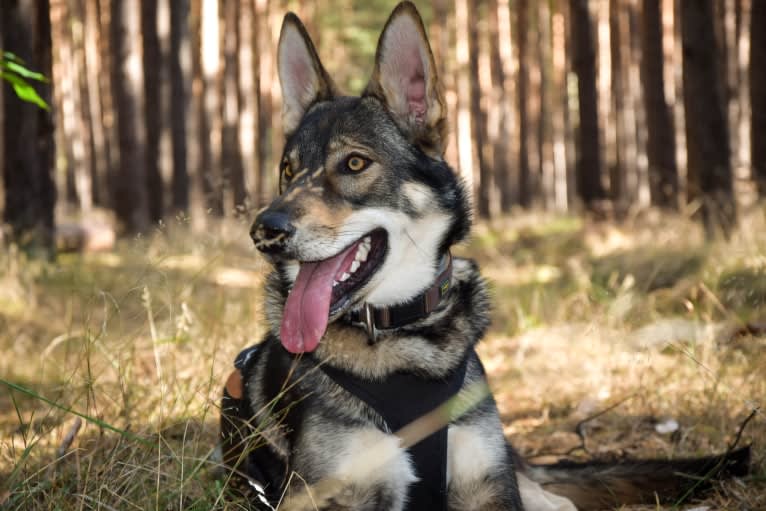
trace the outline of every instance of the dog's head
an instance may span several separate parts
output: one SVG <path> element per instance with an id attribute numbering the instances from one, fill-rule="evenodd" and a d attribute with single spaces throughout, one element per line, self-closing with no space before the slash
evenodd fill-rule
<path id="1" fill-rule="evenodd" d="M 329 322 L 364 303 L 380 306 L 404 303 L 433 284 L 442 254 L 466 235 L 470 225 L 468 200 L 460 180 L 442 159 L 446 133 L 446 110 L 433 58 L 419 13 L 411 3 L 397 5 L 380 36 L 373 75 L 360 97 L 341 96 L 320 61 L 313 44 L 301 22 L 293 13 L 285 16 L 279 41 L 278 66 L 283 98 L 283 124 L 286 140 L 280 166 L 280 196 L 256 217 L 250 232 L 257 248 L 269 257 L 292 285 L 284 310 L 281 331 L 282 344 L 291 352 L 314 351 Z"/>

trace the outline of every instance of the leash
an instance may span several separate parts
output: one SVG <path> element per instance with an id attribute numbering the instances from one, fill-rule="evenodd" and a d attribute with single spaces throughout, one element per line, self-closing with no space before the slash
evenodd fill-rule
<path id="1" fill-rule="evenodd" d="M 451 280 L 453 268 L 453 262 L 451 254 L 448 250 L 443 256 L 440 262 L 440 271 L 431 287 L 412 299 L 400 305 L 377 307 L 367 303 L 361 308 L 350 312 L 345 316 L 345 320 L 352 325 L 363 328 L 367 334 L 370 345 L 377 341 L 378 330 L 382 330 L 398 328 L 424 318 L 436 309 L 444 298 L 448 296 L 451 290 Z"/>

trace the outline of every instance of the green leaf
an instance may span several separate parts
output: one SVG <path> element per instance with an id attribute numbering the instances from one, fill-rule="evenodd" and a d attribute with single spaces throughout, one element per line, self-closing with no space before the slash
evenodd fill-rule
<path id="1" fill-rule="evenodd" d="M 15 62 L 11 61 L 7 61 L 2 64 L 8 71 L 13 72 L 22 77 L 33 80 L 43 82 L 48 82 L 48 79 L 41 73 L 32 71 L 21 65 Z"/>
<path id="2" fill-rule="evenodd" d="M 4 51 L 2 55 L 2 59 L 4 60 L 18 62 L 16 63 L 24 64 L 24 61 L 14 53 L 8 51 Z"/>
<path id="3" fill-rule="evenodd" d="M 42 99 L 34 88 L 20 76 L 10 72 L 2 72 L 0 76 L 7 81 L 11 83 L 17 96 L 23 100 L 32 103 L 45 110 L 49 110 L 48 104 Z"/>

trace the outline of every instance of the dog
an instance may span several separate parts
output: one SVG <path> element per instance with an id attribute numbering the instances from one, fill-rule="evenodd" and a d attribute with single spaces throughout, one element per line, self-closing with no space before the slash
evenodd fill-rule
<path id="1" fill-rule="evenodd" d="M 490 308 L 486 286 L 474 261 L 451 256 L 450 248 L 467 237 L 471 224 L 471 207 L 464 183 L 443 159 L 447 127 L 446 105 L 421 17 L 413 4 L 404 1 L 394 9 L 379 38 L 371 80 L 360 97 L 342 96 L 322 64 L 307 31 L 294 13 L 285 15 L 278 46 L 278 70 L 282 89 L 285 144 L 279 171 L 280 195 L 255 218 L 250 234 L 257 248 L 274 267 L 265 284 L 265 314 L 269 330 L 262 342 L 240 353 L 223 392 L 220 439 L 231 485 L 247 493 L 256 509 L 309 510 L 505 510 L 570 511 L 676 498 L 700 482 L 690 476 L 737 475 L 747 472 L 749 451 L 744 449 L 721 456 L 690 460 L 529 466 L 506 442 L 495 401 L 486 391 L 486 375 L 474 348 L 488 329 Z"/>

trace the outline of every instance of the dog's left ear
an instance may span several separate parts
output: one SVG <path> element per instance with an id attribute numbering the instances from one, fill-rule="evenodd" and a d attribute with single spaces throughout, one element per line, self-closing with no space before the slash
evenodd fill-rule
<path id="1" fill-rule="evenodd" d="M 320 101 L 332 99 L 336 94 L 335 86 L 321 62 L 313 43 L 300 19 L 294 13 L 287 13 L 284 18 L 279 40 L 277 54 L 278 71 L 283 97 L 282 110 L 283 130 L 286 137 L 290 135 L 298 126 L 302 118 L 311 105 Z"/>
<path id="2" fill-rule="evenodd" d="M 375 96 L 384 102 L 400 128 L 429 155 L 439 157 L 443 155 L 446 143 L 446 105 L 437 74 L 432 52 L 428 42 L 422 20 L 415 6 L 409 2 L 402 2 L 395 8 L 385 26 L 378 42 L 375 65 L 371 79 L 363 94 Z"/>

